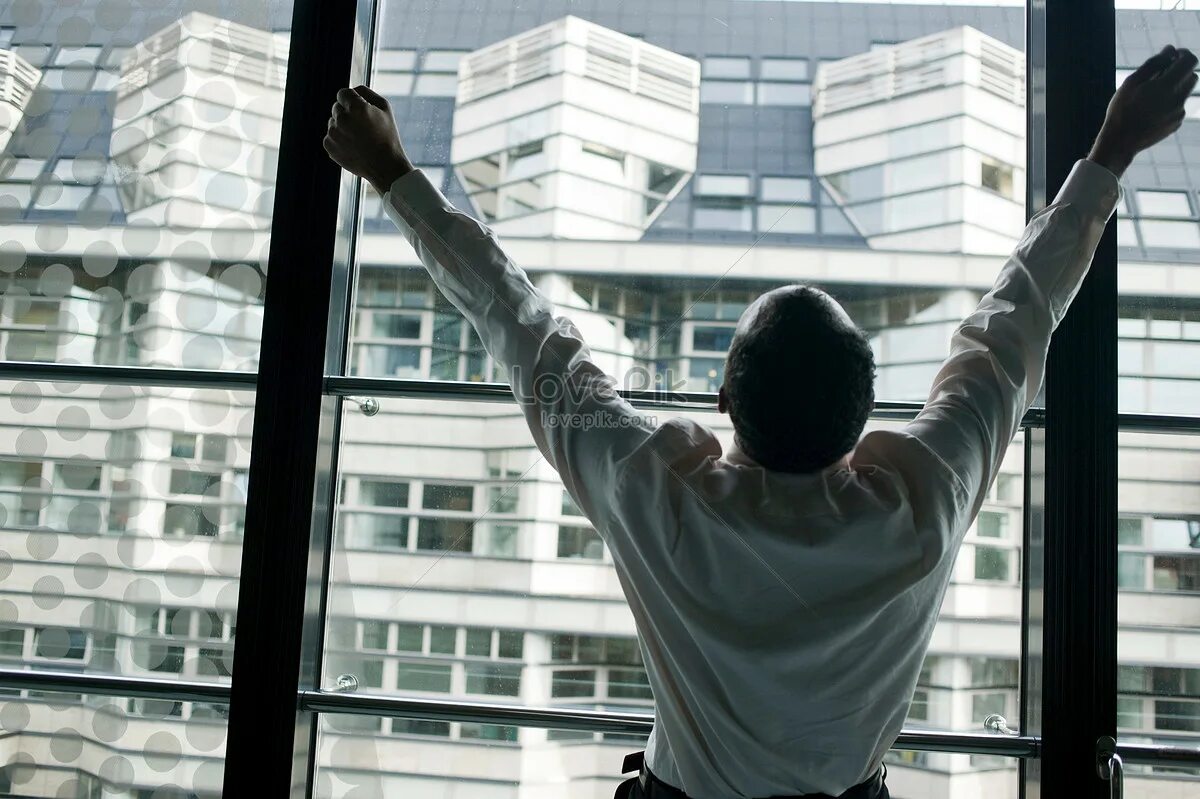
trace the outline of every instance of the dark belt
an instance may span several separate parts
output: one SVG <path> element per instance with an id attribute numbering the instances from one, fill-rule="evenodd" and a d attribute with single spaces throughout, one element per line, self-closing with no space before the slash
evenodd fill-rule
<path id="1" fill-rule="evenodd" d="M 614 799 L 622 799 L 630 795 L 635 780 L 649 799 L 690 799 L 683 791 L 662 781 L 651 772 L 645 763 L 644 751 L 628 754 L 623 760 L 622 773 L 638 771 L 638 776 L 622 782 L 617 791 Z M 881 767 L 871 778 L 849 789 L 837 797 L 832 797 L 826 794 L 808 794 L 789 797 L 774 797 L 770 799 L 875 799 L 888 796 L 884 791 L 885 767 Z"/>

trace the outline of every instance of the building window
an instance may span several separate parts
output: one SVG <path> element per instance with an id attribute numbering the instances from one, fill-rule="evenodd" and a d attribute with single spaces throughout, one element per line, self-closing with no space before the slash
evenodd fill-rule
<path id="1" fill-rule="evenodd" d="M 434 484 L 427 483 L 423 490 L 423 508 L 433 510 L 439 510 L 471 512 L 473 504 L 473 486 L 468 485 Z"/>
<path id="2" fill-rule="evenodd" d="M 470 553 L 473 548 L 473 540 L 474 522 L 467 520 L 421 518 L 418 523 L 417 549 Z"/>
<path id="3" fill-rule="evenodd" d="M 478 657 L 490 657 L 492 645 L 492 629 L 466 628 L 465 633 L 465 644 L 464 655 Z"/>
<path id="4" fill-rule="evenodd" d="M 810 178 L 776 177 L 767 176 L 761 179 L 759 195 L 760 199 L 767 202 L 792 203 L 792 202 L 807 203 L 812 202 L 812 183 Z"/>
<path id="5" fill-rule="evenodd" d="M 465 668 L 467 693 L 515 697 L 520 694 L 521 667 L 486 663 L 466 663 Z"/>
<path id="6" fill-rule="evenodd" d="M 806 81 L 809 76 L 809 64 L 807 60 L 786 58 L 764 58 L 760 60 L 759 78 L 768 80 Z"/>
<path id="7" fill-rule="evenodd" d="M 699 196 L 722 197 L 748 197 L 752 195 L 752 183 L 750 177 L 746 175 L 701 174 L 696 176 L 694 194 Z"/>
<path id="8" fill-rule="evenodd" d="M 604 547 L 601 538 L 595 530 L 589 527 L 560 525 L 558 531 L 557 558 L 574 558 L 594 560 L 603 560 Z"/>
<path id="9" fill-rule="evenodd" d="M 457 628 L 450 626 L 430 626 L 430 653 L 452 655 L 456 654 Z"/>
<path id="10" fill-rule="evenodd" d="M 422 652 L 424 648 L 424 637 L 425 627 L 421 625 L 406 624 L 402 623 L 397 625 L 397 650 L 404 652 Z"/>
<path id="11" fill-rule="evenodd" d="M 1137 590 L 1145 590 L 1147 581 L 1146 574 L 1147 556 L 1138 553 L 1118 552 L 1118 587 L 1122 589 Z"/>
<path id="12" fill-rule="evenodd" d="M 498 633 L 498 640 L 497 657 L 504 659 L 520 659 L 523 655 L 524 634 L 522 631 L 510 630 L 500 630 Z"/>
<path id="13" fill-rule="evenodd" d="M 702 351 L 727 352 L 732 342 L 735 327 L 731 326 L 695 326 L 693 330 L 693 349 Z"/>
<path id="14" fill-rule="evenodd" d="M 400 663 L 397 670 L 397 689 L 404 691 L 415 691 L 439 693 L 449 693 L 451 686 L 451 667 L 447 665 L 422 664 L 418 663 Z"/>
<path id="15" fill-rule="evenodd" d="M 757 228 L 760 233 L 783 233 L 810 234 L 816 232 L 816 212 L 814 208 L 809 206 L 789 205 L 759 205 L 757 209 Z"/>
<path id="16" fill-rule="evenodd" d="M 750 231 L 752 224 L 751 207 L 747 205 L 739 205 L 731 207 L 711 206 L 701 206 L 696 208 L 694 212 L 693 223 L 696 228 L 713 230 Z"/>
<path id="17" fill-rule="evenodd" d="M 1136 195 L 1140 216 L 1149 217 L 1188 218 L 1194 216 L 1188 192 L 1137 190 Z"/>
<path id="18" fill-rule="evenodd" d="M 1200 555 L 1193 556 L 1154 556 L 1153 561 L 1153 587 L 1155 591 L 1188 592 L 1200 591 Z"/>
<path id="19" fill-rule="evenodd" d="M 361 622 L 362 630 L 362 649 L 384 651 L 388 650 L 388 639 L 389 623 L 381 621 L 365 621 Z"/>
<path id="20" fill-rule="evenodd" d="M 176 433 L 172 435 L 172 439 L 170 451 L 171 457 L 191 459 L 195 457 L 196 452 L 197 436 L 193 434 Z"/>
<path id="21" fill-rule="evenodd" d="M 1164 221 L 1141 219 L 1139 223 L 1142 240 L 1145 246 L 1151 248 L 1200 249 L 1200 229 L 1195 222 L 1171 221 Z"/>
<path id="22" fill-rule="evenodd" d="M 1007 539 L 1008 523 L 1008 515 L 1004 513 L 987 511 L 981 511 L 977 517 L 976 532 L 979 537 Z"/>
<path id="23" fill-rule="evenodd" d="M 799 106 L 806 106 L 811 105 L 811 88 L 808 84 L 760 82 L 757 86 L 756 96 L 758 105 Z"/>
<path id="24" fill-rule="evenodd" d="M 1014 199 L 1014 170 L 1012 166 L 996 160 L 984 158 L 981 164 L 981 185 L 985 188 L 995 192 L 1009 199 Z"/>
<path id="25" fill-rule="evenodd" d="M 382 507 L 403 508 L 408 507 L 409 484 L 404 482 L 395 482 L 375 480 L 360 479 L 359 486 L 359 504 Z"/>
<path id="26" fill-rule="evenodd" d="M 391 723 L 391 733 L 396 734 L 441 737 L 450 737 L 450 724 L 447 722 L 411 719 L 392 718 Z"/>
<path id="27" fill-rule="evenodd" d="M 9 657 L 18 658 L 23 657 L 24 653 L 25 628 L 0 628 L 0 657 Z"/>
<path id="28" fill-rule="evenodd" d="M 551 680 L 551 698 L 578 698 L 595 696 L 596 690 L 596 671 L 592 669 L 573 669 L 571 670 L 557 670 L 552 673 Z"/>
<path id="29" fill-rule="evenodd" d="M 1011 579 L 1010 570 L 1011 550 L 1001 548 L 982 546 L 974 546 L 975 560 L 974 575 L 976 580 L 997 581 L 1007 581 Z"/>
<path id="30" fill-rule="evenodd" d="M 754 102 L 754 84 L 750 82 L 705 80 L 700 84 L 700 100 L 702 104 L 733 105 L 748 105 Z"/>
<path id="31" fill-rule="evenodd" d="M 751 60 L 746 57 L 706 57 L 703 62 L 702 75 L 706 78 L 750 78 Z"/>

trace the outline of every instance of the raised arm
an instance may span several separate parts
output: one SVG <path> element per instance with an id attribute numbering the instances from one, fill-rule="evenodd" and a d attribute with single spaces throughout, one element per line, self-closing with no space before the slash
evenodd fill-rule
<path id="1" fill-rule="evenodd" d="M 1011 441 L 1042 382 L 1051 337 L 1081 285 L 1108 220 L 1120 198 L 1118 180 L 1137 153 L 1178 130 L 1184 118 L 1183 104 L 1196 82 L 1196 58 L 1189 52 L 1168 47 L 1147 62 L 1125 81 L 1111 101 L 1104 125 L 1087 160 L 1078 163 L 1053 203 L 1033 218 L 991 289 L 953 336 L 950 355 L 937 375 L 925 408 L 906 430 L 916 450 L 908 449 L 913 461 L 901 465 L 911 475 L 909 480 L 932 506 L 927 511 L 942 522 L 940 547 L 952 549 L 976 514 Z M 950 491 L 931 488 L 930 474 Z"/>
<path id="2" fill-rule="evenodd" d="M 551 304 L 502 250 L 490 229 L 453 207 L 406 157 L 387 101 L 366 87 L 339 91 L 324 144 L 329 155 L 344 168 L 368 180 L 383 197 L 386 211 L 412 245 L 439 289 L 473 326 L 489 353 L 509 375 L 510 384 L 528 422 L 537 446 L 563 478 L 564 484 L 594 523 L 602 526 L 604 497 L 613 483 L 620 460 L 650 436 L 649 423 L 617 395 L 615 382 L 595 364 L 578 330 L 568 319 L 554 316 Z"/>

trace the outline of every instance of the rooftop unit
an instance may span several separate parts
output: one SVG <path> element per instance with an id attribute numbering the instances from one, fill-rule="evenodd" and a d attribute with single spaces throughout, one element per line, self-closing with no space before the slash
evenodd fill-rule
<path id="1" fill-rule="evenodd" d="M 637 240 L 696 169 L 700 67 L 696 61 L 592 23 L 569 16 L 473 52 L 461 60 L 451 156 L 458 177 L 471 198 L 475 211 L 500 232 L 520 236 L 624 240 Z"/>
<path id="2" fill-rule="evenodd" d="M 822 65 L 815 84 L 814 133 L 816 172 L 873 248 L 897 250 L 931 250 L 1000 255 L 1010 250 L 1024 224 L 1025 158 L 1025 70 L 1023 53 L 974 29 L 961 27 Z"/>
<path id="3" fill-rule="evenodd" d="M 42 73 L 14 52 L 7 50 L 0 50 L 0 150 L 6 148 L 23 116 L 34 90 L 40 81 Z"/>
<path id="4" fill-rule="evenodd" d="M 199 13 L 192 13 L 138 44 L 123 62 L 118 86 L 111 146 L 113 160 L 120 174 L 120 196 L 131 221 L 145 220 L 160 225 L 209 228 L 227 226 L 251 228 L 268 227 L 272 206 L 288 44 L 284 37 Z"/>

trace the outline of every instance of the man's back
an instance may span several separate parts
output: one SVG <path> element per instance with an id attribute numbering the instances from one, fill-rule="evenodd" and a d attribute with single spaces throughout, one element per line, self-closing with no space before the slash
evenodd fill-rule
<path id="1" fill-rule="evenodd" d="M 870 433 L 849 461 L 811 475 L 768 472 L 734 451 L 720 458 L 720 445 L 708 430 L 687 421 L 664 425 L 625 466 L 632 478 L 618 485 L 608 540 L 640 633 L 658 716 L 646 757 L 655 775 L 695 796 L 765 796 L 823 792 L 836 794 L 872 774 L 901 727 L 954 558 L 920 540 L 903 474 L 874 458 L 877 448 L 897 457 L 922 457 L 900 433 Z"/>

